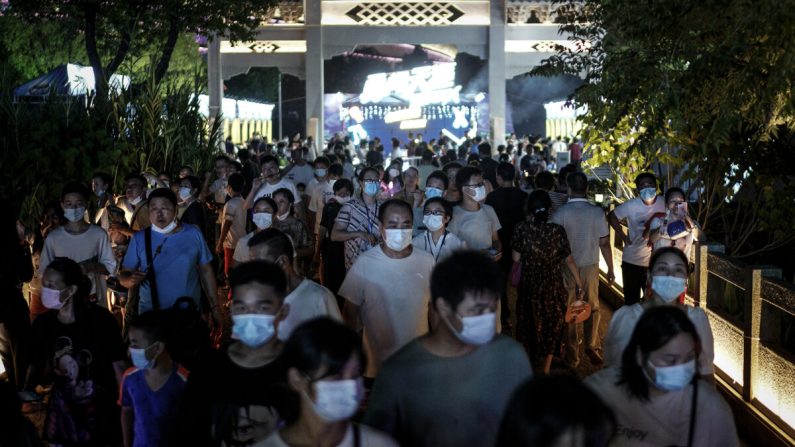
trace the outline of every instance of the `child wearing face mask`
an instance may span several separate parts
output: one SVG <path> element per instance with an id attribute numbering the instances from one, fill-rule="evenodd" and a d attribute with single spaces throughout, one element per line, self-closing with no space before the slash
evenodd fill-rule
<path id="1" fill-rule="evenodd" d="M 451 220 L 452 216 L 452 206 L 441 197 L 434 197 L 426 201 L 423 210 L 423 217 L 422 221 L 426 230 L 419 233 L 412 241 L 413 247 L 429 252 L 434 258 L 437 263 L 449 257 L 454 251 L 466 248 L 466 244 L 454 234 L 447 231 L 447 226 Z"/>
<path id="2" fill-rule="evenodd" d="M 662 306 L 678 307 L 685 312 L 697 330 L 701 343 L 701 352 L 698 357 L 699 373 L 711 380 L 714 369 L 714 341 L 709 321 L 703 309 L 679 303 L 681 297 L 685 296 L 688 271 L 687 259 L 682 251 L 674 247 L 666 247 L 658 250 L 651 256 L 647 294 L 650 298 L 641 303 L 621 307 L 613 315 L 604 340 L 605 364 L 610 365 L 618 365 L 621 361 L 621 356 L 630 339 L 631 335 L 643 313 L 649 309 Z"/>
<path id="3" fill-rule="evenodd" d="M 168 351 L 166 331 L 168 324 L 164 311 L 149 311 L 140 315 L 131 322 L 129 334 L 130 344 L 129 352 L 134 367 L 125 372 L 122 382 L 119 400 L 124 447 L 137 446 L 170 445 L 173 441 L 171 431 L 175 423 L 188 378 L 187 370 L 173 361 Z"/>

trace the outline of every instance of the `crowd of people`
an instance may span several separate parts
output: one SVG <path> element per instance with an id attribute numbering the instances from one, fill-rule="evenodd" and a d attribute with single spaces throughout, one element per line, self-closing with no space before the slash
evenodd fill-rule
<path id="1" fill-rule="evenodd" d="M 637 196 L 607 212 L 589 200 L 589 178 L 580 170 L 581 143 L 514 136 L 495 149 L 479 137 L 455 147 L 444 135 L 427 142 L 412 134 L 407 142 L 393 139 L 390 154 L 377 139 L 355 146 L 347 137 L 333 137 L 323 149 L 299 138 L 271 146 L 257 137 L 239 149 L 229 142 L 206 174 L 185 165 L 174 174 L 131 173 L 119 194 L 112 192 L 113 179 L 103 172 L 65 184 L 58 202 L 45 205 L 37 228 L 24 228 L 11 213 L 3 213 L 2 235 L 9 247 L 1 262 L 0 352 L 4 369 L 0 390 L 0 445 L 167 446 L 554 446 L 739 445 L 731 411 L 714 387 L 714 342 L 704 310 L 685 304 L 692 244 L 703 236 L 688 214 L 686 193 L 673 186 L 662 192 L 655 174 L 642 173 L 634 180 Z M 605 336 L 600 336 L 600 255 L 607 267 L 606 281 L 615 281 L 609 225 L 623 245 L 621 279 L 626 303 L 614 313 Z M 580 382 L 570 373 L 585 359 L 599 371 Z M 34 425 L 22 412 L 36 403 L 45 413 Z M 555 154 L 569 150 L 572 163 L 557 168 Z"/>

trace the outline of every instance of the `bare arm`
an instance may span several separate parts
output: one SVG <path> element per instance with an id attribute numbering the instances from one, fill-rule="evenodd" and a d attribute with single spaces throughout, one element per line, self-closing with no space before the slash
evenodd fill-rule
<path id="1" fill-rule="evenodd" d="M 515 250 L 512 250 L 512 261 L 515 262 L 520 262 L 521 258 L 521 254 Z"/>
<path id="2" fill-rule="evenodd" d="M 624 231 L 618 219 L 615 215 L 614 211 L 611 211 L 607 216 L 608 223 L 615 231 L 617 236 L 623 241 L 625 245 L 631 245 L 631 241 L 628 235 Z"/>
<path id="3" fill-rule="evenodd" d="M 209 302 L 212 312 L 213 318 L 215 318 L 217 323 L 221 321 L 220 310 L 217 301 L 217 285 L 211 262 L 198 267 L 200 270 L 200 281 Z"/>
<path id="4" fill-rule="evenodd" d="M 124 447 L 131 447 L 133 444 L 134 422 L 134 411 L 132 407 L 126 406 L 121 407 L 121 423 L 123 439 L 123 443 Z"/>
<path id="5" fill-rule="evenodd" d="M 259 190 L 263 186 L 263 182 L 261 177 L 256 177 L 252 182 L 252 187 L 249 193 L 244 202 L 243 207 L 244 210 L 247 210 L 253 207 L 254 202 L 254 198 Z"/>
<path id="6" fill-rule="evenodd" d="M 346 324 L 351 328 L 358 331 L 360 327 L 360 307 L 346 300 L 343 307 L 343 319 Z"/>
<path id="7" fill-rule="evenodd" d="M 584 292 L 583 290 L 581 278 L 580 278 L 578 269 L 572 255 L 569 255 L 566 259 L 566 263 L 568 268 L 574 279 L 579 292 L 578 295 L 578 299 L 580 294 Z"/>
<path id="8" fill-rule="evenodd" d="M 608 268 L 607 277 L 609 283 L 612 283 L 615 278 L 614 272 L 612 252 L 609 235 L 604 237 L 600 238 L 599 243 L 599 247 L 602 254 L 604 258 Z"/>
<path id="9" fill-rule="evenodd" d="M 231 228 L 232 221 L 224 220 L 221 228 L 221 232 L 216 245 L 216 253 L 223 253 L 223 244 Z"/>
<path id="10" fill-rule="evenodd" d="M 371 238 L 371 244 L 375 245 L 375 237 L 367 233 L 363 232 L 350 232 L 346 230 L 347 224 L 343 222 L 336 222 L 332 230 L 331 235 L 331 240 L 341 242 L 357 238 Z"/>

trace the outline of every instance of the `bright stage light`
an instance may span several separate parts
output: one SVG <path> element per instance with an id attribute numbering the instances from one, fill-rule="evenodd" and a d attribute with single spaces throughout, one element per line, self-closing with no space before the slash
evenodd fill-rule
<path id="1" fill-rule="evenodd" d="M 442 134 L 446 136 L 457 146 L 461 145 L 462 141 L 462 140 L 457 137 L 451 132 L 447 129 L 445 128 L 441 130 Z"/>
<path id="2" fill-rule="evenodd" d="M 421 118 L 423 119 L 415 119 L 402 121 L 400 124 L 400 130 L 420 129 L 424 129 L 427 125 L 427 119 Z"/>
<path id="3" fill-rule="evenodd" d="M 417 119 L 422 117 L 422 111 L 420 107 L 409 106 L 409 108 L 392 111 L 387 113 L 384 117 L 384 123 L 393 123 L 395 122 L 413 119 Z"/>

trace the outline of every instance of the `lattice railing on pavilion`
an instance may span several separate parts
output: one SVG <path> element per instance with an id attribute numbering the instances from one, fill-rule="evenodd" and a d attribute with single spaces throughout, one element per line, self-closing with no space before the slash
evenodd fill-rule
<path id="1" fill-rule="evenodd" d="M 562 5 L 558 3 L 554 3 L 547 1 L 507 0 L 506 5 L 506 21 L 510 24 L 532 24 L 559 23 L 560 21 L 558 10 Z M 575 4 L 582 5 L 582 3 L 574 2 Z"/>
<path id="2" fill-rule="evenodd" d="M 304 23 L 304 4 L 303 0 L 280 0 L 277 5 L 270 9 L 263 19 L 262 25 L 286 24 L 291 25 L 291 24 L 298 25 Z"/>

